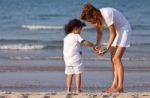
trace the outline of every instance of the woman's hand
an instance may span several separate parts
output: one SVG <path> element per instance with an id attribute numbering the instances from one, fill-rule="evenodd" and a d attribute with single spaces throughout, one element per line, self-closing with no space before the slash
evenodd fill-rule
<path id="1" fill-rule="evenodd" d="M 99 50 L 95 50 L 95 53 L 98 55 L 103 56 L 104 55 L 104 51 L 97 49 Z"/>
<path id="2" fill-rule="evenodd" d="M 106 53 L 107 53 L 108 49 L 106 48 L 102 48 L 104 49 L 95 49 L 95 51 L 94 52 L 99 55 L 102 56 Z"/>

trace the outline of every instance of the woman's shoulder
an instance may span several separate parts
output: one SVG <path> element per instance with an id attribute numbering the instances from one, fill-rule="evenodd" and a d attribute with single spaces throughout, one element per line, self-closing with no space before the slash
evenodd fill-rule
<path id="1" fill-rule="evenodd" d="M 106 7 L 104 8 L 100 8 L 100 12 L 103 14 L 101 15 L 108 16 L 112 15 L 115 11 L 115 9 L 111 7 Z"/>
<path id="2" fill-rule="evenodd" d="M 114 8 L 110 7 L 105 7 L 103 8 L 98 9 L 101 11 L 111 11 L 116 10 Z"/>

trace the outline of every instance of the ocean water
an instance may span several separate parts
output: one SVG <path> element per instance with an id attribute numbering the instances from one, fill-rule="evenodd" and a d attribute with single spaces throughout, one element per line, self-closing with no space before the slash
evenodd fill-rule
<path id="1" fill-rule="evenodd" d="M 33 66 L 33 67 L 37 66 L 40 68 L 44 66 L 48 67 L 52 66 L 59 67 L 64 67 L 63 56 L 63 43 L 64 33 L 63 28 L 66 23 L 70 20 L 74 18 L 78 18 L 82 10 L 82 4 L 87 2 L 92 3 L 95 7 L 99 8 L 106 7 L 113 7 L 121 11 L 129 21 L 131 25 L 132 29 L 132 34 L 131 47 L 127 49 L 123 59 L 125 66 L 138 67 L 145 67 L 150 70 L 150 16 L 150 7 L 149 9 L 150 0 L 122 0 L 118 1 L 108 0 L 0 0 L 0 68 L 1 68 L 0 72 L 7 71 L 13 71 L 12 67 L 17 66 L 17 68 L 15 71 L 19 72 L 19 66 L 23 67 L 27 66 L 28 67 Z M 82 47 L 83 55 L 83 60 L 85 61 L 85 65 L 91 66 L 96 66 L 100 67 L 105 66 L 112 68 L 109 60 L 109 54 L 107 54 L 102 58 L 94 54 L 91 48 L 87 47 Z M 82 31 L 82 37 L 87 40 L 91 41 L 95 44 L 96 33 L 95 29 L 91 25 L 87 23 L 87 25 Z M 104 33 L 103 44 L 105 44 L 107 40 L 109 34 L 107 29 L 104 29 Z M 41 71 L 37 69 L 31 71 Z M 29 72 L 26 69 L 25 72 Z M 5 69 L 6 65 L 8 67 Z M 1 85 L 5 84 L 0 84 L 1 89 Z"/>
<path id="2" fill-rule="evenodd" d="M 0 0 L 0 39 L 0 60 L 32 60 L 36 60 L 62 59 L 63 40 L 64 36 L 63 26 L 71 19 L 78 18 L 82 9 L 82 4 L 88 2 L 92 3 L 94 5 L 98 8 L 105 7 L 109 7 L 107 6 L 113 7 L 121 11 L 127 18 L 131 24 L 133 30 L 132 33 L 132 47 L 128 48 L 125 56 L 123 57 L 130 60 L 136 58 L 135 60 L 150 60 L 150 38 L 149 40 L 150 35 L 149 30 L 150 32 L 150 17 L 148 17 L 150 14 L 149 4 L 150 2 L 149 0 L 140 1 L 142 0 L 126 0 L 114 2 L 110 0 L 101 1 L 97 0 L 80 0 L 76 1 L 72 0 L 64 0 L 62 1 L 54 0 Z M 89 24 L 84 29 L 81 35 L 86 39 L 95 43 L 95 38 L 96 32 L 94 28 Z M 91 55 L 96 58 L 91 49 L 83 46 L 82 50 L 85 57 L 91 57 Z M 105 35 L 102 43 L 106 43 L 106 39 L 108 38 L 108 31 L 104 29 Z M 108 57 L 110 56 L 105 56 Z"/>

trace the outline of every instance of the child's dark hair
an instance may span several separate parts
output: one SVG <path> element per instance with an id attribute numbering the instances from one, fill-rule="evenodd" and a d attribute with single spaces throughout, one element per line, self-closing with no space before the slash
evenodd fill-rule
<path id="1" fill-rule="evenodd" d="M 84 26 L 86 26 L 84 22 L 82 22 L 78 19 L 73 19 L 69 21 L 68 24 L 66 24 L 64 28 L 65 34 L 66 35 L 72 32 L 75 27 L 78 28 Z"/>

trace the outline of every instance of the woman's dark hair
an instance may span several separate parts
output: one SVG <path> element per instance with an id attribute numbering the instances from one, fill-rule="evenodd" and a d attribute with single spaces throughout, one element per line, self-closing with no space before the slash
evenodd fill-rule
<path id="1" fill-rule="evenodd" d="M 82 22 L 78 19 L 73 19 L 69 21 L 68 24 L 66 24 L 64 28 L 65 34 L 66 35 L 72 32 L 75 27 L 78 28 L 84 26 L 86 26 L 84 22 Z"/>

